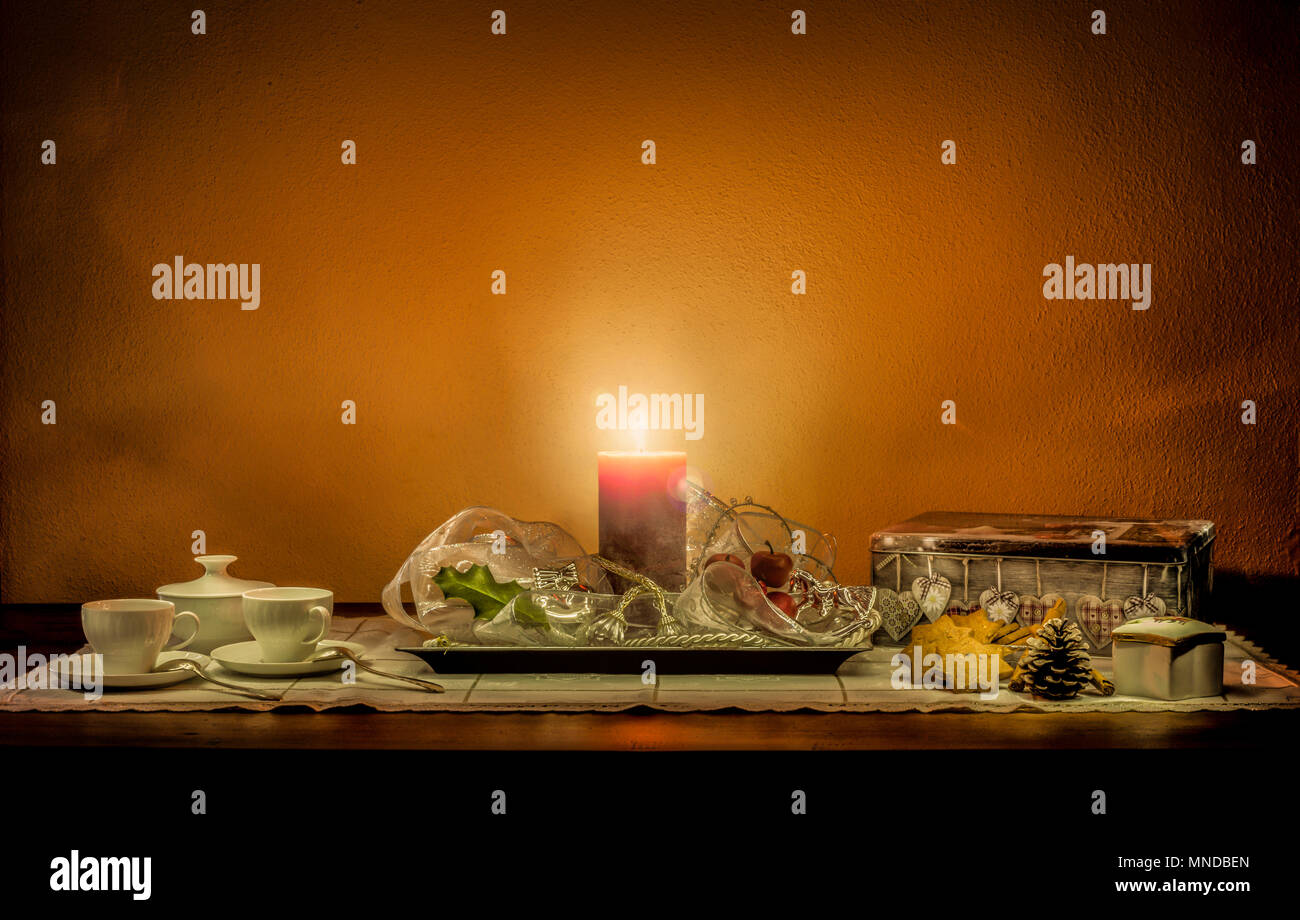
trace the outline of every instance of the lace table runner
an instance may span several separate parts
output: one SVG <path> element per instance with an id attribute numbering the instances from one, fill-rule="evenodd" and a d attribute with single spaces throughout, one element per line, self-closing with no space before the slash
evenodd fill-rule
<path id="1" fill-rule="evenodd" d="M 263 711 L 279 707 L 304 707 L 315 711 L 358 705 L 381 711 L 618 711 L 637 707 L 686 712 L 735 708 L 751 711 L 811 710 L 824 712 L 987 711 L 1095 712 L 1237 710 L 1300 707 L 1300 677 L 1267 657 L 1247 640 L 1230 632 L 1225 651 L 1224 694 L 1216 697 L 1170 702 L 1120 696 L 1103 697 L 1090 690 L 1071 701 L 1048 702 L 1002 689 L 994 699 L 982 700 L 978 694 L 937 690 L 898 690 L 890 688 L 891 660 L 898 647 L 879 647 L 851 658 L 833 675 L 661 675 L 656 685 L 644 685 L 639 675 L 564 674 L 481 674 L 432 675 L 425 663 L 395 647 L 420 645 L 426 637 L 385 617 L 337 619 L 329 638 L 357 642 L 366 648 L 365 660 L 382 669 L 437 680 L 448 691 L 437 695 L 358 670 L 355 683 L 344 684 L 339 673 L 303 678 L 254 678 L 229 672 L 214 663 L 211 674 L 226 681 L 284 694 L 281 702 L 265 702 L 239 696 L 196 678 L 162 690 L 106 691 L 99 700 L 88 700 L 77 690 L 23 688 L 0 690 L 0 711 L 192 711 L 228 709 Z M 1254 683 L 1243 683 L 1244 661 L 1255 661 Z M 1104 674 L 1111 674 L 1111 659 L 1098 657 L 1093 664 Z"/>

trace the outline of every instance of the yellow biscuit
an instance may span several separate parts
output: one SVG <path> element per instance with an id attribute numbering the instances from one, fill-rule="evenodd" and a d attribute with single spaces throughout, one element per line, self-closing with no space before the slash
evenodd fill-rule
<path id="1" fill-rule="evenodd" d="M 933 623 L 918 626 L 913 630 L 911 644 L 920 647 L 922 656 L 934 653 L 946 661 L 948 655 L 961 656 L 973 653 L 977 655 L 998 656 L 999 664 L 998 680 L 1003 681 L 1011 676 L 1012 669 L 1003 656 L 1006 648 L 983 641 L 976 636 L 974 629 L 957 625 L 969 619 L 972 614 L 953 616 L 945 614 Z M 1000 625 L 992 621 L 987 621 L 995 628 Z"/>
<path id="2" fill-rule="evenodd" d="M 912 644 L 921 646 L 925 648 L 943 641 L 952 641 L 956 629 L 955 625 L 949 616 L 945 614 L 932 623 L 919 625 L 912 630 Z"/>
<path id="3" fill-rule="evenodd" d="M 977 608 L 966 614 L 951 615 L 952 622 L 957 626 L 970 629 L 974 637 L 983 644 L 992 640 L 993 635 L 1004 625 L 998 621 L 990 620 L 981 608 Z"/>

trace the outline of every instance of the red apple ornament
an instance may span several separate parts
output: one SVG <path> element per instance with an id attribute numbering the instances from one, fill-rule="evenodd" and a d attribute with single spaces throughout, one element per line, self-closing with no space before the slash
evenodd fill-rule
<path id="1" fill-rule="evenodd" d="M 777 609 L 781 610 L 784 614 L 792 619 L 796 618 L 798 604 L 794 598 L 788 593 L 781 591 L 772 591 L 767 594 L 767 598 Z"/>
<path id="2" fill-rule="evenodd" d="M 718 553 L 709 557 L 704 564 L 704 569 L 718 562 L 724 562 L 729 563 L 743 569 L 745 568 L 744 562 L 739 556 L 728 553 Z"/>
<path id="3" fill-rule="evenodd" d="M 761 550 L 753 554 L 750 559 L 750 571 L 754 578 L 767 588 L 771 589 L 780 588 L 787 583 L 794 567 L 793 559 L 789 555 L 771 551 L 769 546 L 769 550 Z"/>

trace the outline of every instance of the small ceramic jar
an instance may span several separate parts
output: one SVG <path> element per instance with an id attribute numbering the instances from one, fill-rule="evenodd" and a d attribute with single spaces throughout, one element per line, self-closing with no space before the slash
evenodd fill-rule
<path id="1" fill-rule="evenodd" d="M 275 586 L 267 582 L 239 579 L 228 574 L 226 568 L 238 558 L 232 555 L 203 555 L 194 559 L 205 568 L 205 575 L 188 582 L 165 585 L 157 590 L 158 598 L 176 603 L 177 609 L 192 610 L 199 618 L 199 631 L 187 650 L 207 653 L 223 645 L 249 640 L 253 637 L 244 622 L 242 596 L 245 591 Z"/>
<path id="2" fill-rule="evenodd" d="M 1222 689 L 1225 632 L 1215 626 L 1189 618 L 1173 616 L 1135 618 L 1113 630 L 1113 659 L 1116 694 L 1174 700 L 1221 695 Z"/>

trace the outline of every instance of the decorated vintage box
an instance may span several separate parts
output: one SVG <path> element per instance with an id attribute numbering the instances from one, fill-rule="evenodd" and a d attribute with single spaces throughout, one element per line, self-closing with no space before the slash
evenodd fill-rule
<path id="1" fill-rule="evenodd" d="M 947 610 L 961 612 L 981 606 L 991 617 L 1017 621 L 1026 626 L 1041 622 L 1049 610 L 1063 601 L 1067 620 L 1077 622 L 1095 652 L 1110 652 L 1112 630 L 1131 619 L 1168 613 L 1203 620 L 1212 583 L 1213 522 L 1195 520 L 1119 520 L 1037 515 L 1016 515 L 939 511 L 923 513 L 872 535 L 872 583 L 914 595 L 931 621 Z"/>

